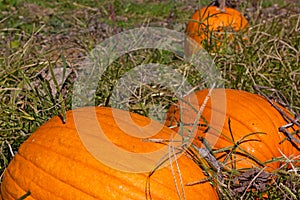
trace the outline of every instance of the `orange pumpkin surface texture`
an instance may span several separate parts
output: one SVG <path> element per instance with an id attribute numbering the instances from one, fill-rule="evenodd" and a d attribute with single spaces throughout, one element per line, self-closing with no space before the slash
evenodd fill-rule
<path id="1" fill-rule="evenodd" d="M 184 154 L 179 157 L 177 161 L 179 167 L 182 180 L 181 188 L 178 180 L 176 181 L 177 185 L 175 185 L 176 169 L 174 176 L 175 162 L 174 164 L 159 168 L 150 177 L 148 172 L 143 172 L 135 173 L 122 171 L 104 164 L 93 156 L 88 149 L 83 143 L 76 129 L 78 124 L 88 124 L 93 119 L 91 113 L 95 112 L 95 117 L 100 125 L 104 133 L 112 142 L 116 146 L 130 152 L 151 152 L 157 149 L 167 146 L 166 144 L 147 142 L 138 137 L 134 137 L 123 132 L 116 122 L 126 124 L 127 122 L 121 117 L 129 112 L 103 107 L 89 107 L 72 110 L 66 113 L 66 122 L 64 125 L 59 117 L 54 117 L 35 131 L 20 147 L 18 152 L 14 157 L 5 171 L 1 188 L 2 198 L 5 200 L 15 200 L 30 191 L 30 195 L 25 200 L 74 199 L 101 199 L 136 200 L 146 199 L 146 194 L 151 194 L 151 199 L 166 199 L 173 200 L 185 196 L 186 199 L 219 199 L 212 186 L 208 182 L 191 186 L 186 186 L 185 184 L 206 178 L 200 168 L 189 158 Z M 170 139 L 170 135 L 175 134 L 170 128 L 164 127 L 155 135 L 150 138 L 166 139 Z M 145 126 L 150 123 L 150 119 L 136 114 L 130 114 L 133 121 L 140 126 Z M 87 133 L 94 134 L 95 129 L 86 125 Z M 74 121 L 74 113 L 76 113 L 76 123 Z M 154 121 L 154 126 L 160 124 Z M 113 112 L 119 114 L 114 117 Z M 109 155 L 114 158 L 114 154 Z M 136 159 L 136 164 L 140 161 Z M 176 187 L 179 188 L 177 192 Z M 117 157 L 115 159 L 121 159 Z"/>
<path id="2" fill-rule="evenodd" d="M 167 116 L 166 125 L 175 125 L 174 130 L 177 131 L 184 130 L 179 128 L 178 122 L 182 122 L 184 127 L 190 132 L 195 130 L 196 138 L 202 137 L 207 139 L 214 149 L 229 148 L 221 152 L 215 154 L 218 159 L 222 161 L 226 160 L 226 166 L 237 168 L 249 168 L 257 166 L 273 158 L 281 157 L 282 153 L 287 156 L 296 156 L 300 154 L 298 149 L 287 140 L 283 140 L 287 137 L 277 129 L 287 123 L 280 113 L 265 99 L 261 96 L 240 90 L 226 89 L 214 89 L 211 94 L 203 111 L 197 127 L 196 129 L 193 121 L 197 120 L 196 116 L 191 114 L 194 112 L 188 104 L 182 102 L 188 102 L 199 110 L 208 94 L 208 90 L 204 90 L 196 92 L 194 97 L 190 96 L 186 96 L 183 100 L 176 105 L 171 106 Z M 267 164 L 267 170 L 271 171 L 277 169 L 281 165 L 280 161 Z M 197 138 L 193 143 L 199 147 L 203 144 Z M 215 121 L 215 125 L 209 124 L 212 120 L 212 112 L 214 112 Z M 281 109 L 289 115 L 287 109 L 281 108 Z M 288 131 L 294 132 L 293 127 Z M 237 148 L 234 148 L 235 144 L 239 144 Z M 212 98 L 215 104 L 212 107 Z M 299 135 L 295 135 L 296 138 L 299 139 Z M 207 120 L 208 124 L 204 121 Z"/>
<path id="3" fill-rule="evenodd" d="M 219 46 L 223 42 L 224 34 L 228 34 L 230 36 L 227 38 L 232 38 L 234 33 L 245 30 L 248 25 L 248 21 L 246 19 L 240 12 L 232 8 L 225 7 L 223 12 L 219 7 L 213 6 L 207 6 L 209 7 L 204 7 L 194 13 L 188 23 L 186 28 L 186 32 L 187 36 L 194 40 L 199 44 L 202 45 L 202 41 L 205 39 L 210 43 L 214 40 Z M 187 42 L 186 48 L 187 52 L 192 53 L 192 49 L 190 49 L 190 42 Z"/>

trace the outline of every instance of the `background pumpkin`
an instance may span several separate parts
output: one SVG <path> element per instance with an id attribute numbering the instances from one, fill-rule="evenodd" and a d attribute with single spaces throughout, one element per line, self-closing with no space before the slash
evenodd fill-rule
<path id="1" fill-rule="evenodd" d="M 192 43 L 190 39 L 194 40 L 202 46 L 202 42 L 206 39 L 209 44 L 215 42 L 217 46 L 220 46 L 224 40 L 224 35 L 228 33 L 228 39 L 234 37 L 232 33 L 240 31 L 245 30 L 248 25 L 248 22 L 244 16 L 238 11 L 232 8 L 225 7 L 223 12 L 219 7 L 215 6 L 207 6 L 209 7 L 204 7 L 197 11 L 192 15 L 190 20 L 187 25 L 186 30 L 187 38 L 185 47 L 186 49 L 187 55 L 191 55 L 195 52 L 193 45 L 189 44 Z"/>
<path id="2" fill-rule="evenodd" d="M 76 112 L 77 122 L 85 123 L 92 119 L 90 116 L 94 109 L 93 107 L 77 109 L 66 113 L 66 122 L 64 125 L 59 117 L 54 117 L 35 131 L 20 147 L 18 152 L 14 157 L 5 171 L 1 188 L 2 197 L 4 200 L 17 199 L 29 191 L 32 193 L 25 199 L 37 199 L 41 200 L 56 199 L 127 199 L 145 199 L 146 195 L 145 190 L 148 173 L 130 173 L 120 171 L 107 166 L 98 161 L 90 154 L 82 143 L 76 130 L 74 122 L 74 112 Z M 95 108 L 97 119 L 100 124 L 103 131 L 112 141 L 116 145 L 120 147 L 126 147 L 127 151 L 138 152 L 142 151 L 145 152 L 160 148 L 165 145 L 159 143 L 143 142 L 138 138 L 126 134 L 119 128 L 114 120 L 112 109 L 101 107 Z M 156 170 L 150 178 L 150 187 L 152 199 L 178 199 L 174 182 L 174 178 L 170 166 Z M 190 159 L 183 154 L 178 160 L 183 180 L 183 184 L 199 180 L 205 177 L 200 168 Z M 192 186 L 184 186 L 185 193 L 187 199 L 218 199 L 217 194 L 209 183 L 205 183 Z M 135 114 L 131 114 L 132 119 L 139 125 L 142 126 L 148 125 L 151 119 Z M 175 132 L 165 126 L 154 138 L 169 139 L 171 134 Z M 127 111 L 113 110 L 122 116 Z M 117 119 L 122 121 L 122 118 Z"/>
<path id="3" fill-rule="evenodd" d="M 225 89 L 226 99 L 226 113 L 216 106 L 212 106 L 211 100 L 213 97 L 217 104 L 222 104 L 224 100 L 224 89 L 214 89 L 211 96 L 204 109 L 202 115 L 210 124 L 212 111 L 216 112 L 222 122 L 222 114 L 226 114 L 224 123 L 212 126 L 207 132 L 207 127 L 199 126 L 196 130 L 196 137 L 210 137 L 210 141 L 217 141 L 213 144 L 214 149 L 218 149 L 233 146 L 235 142 L 239 141 L 245 136 L 251 133 L 257 133 L 245 138 L 245 142 L 238 145 L 250 154 L 254 156 L 259 160 L 263 162 L 282 156 L 281 152 L 288 157 L 292 155 L 296 156 L 299 155 L 299 144 L 297 149 L 287 140 L 281 143 L 285 137 L 284 133 L 279 133 L 278 128 L 287 123 L 278 111 L 265 99 L 258 95 L 239 90 Z M 167 116 L 166 125 L 174 125 L 181 121 L 185 124 L 185 128 L 192 131 L 192 125 L 195 120 L 195 115 L 191 115 L 193 111 L 190 105 L 187 105 L 184 101 L 189 102 L 194 106 L 199 105 L 201 106 L 208 93 L 208 89 L 196 92 L 197 100 L 191 96 L 186 96 L 183 100 L 176 105 L 171 106 Z M 248 158 L 247 155 L 240 150 L 236 149 L 235 159 L 231 159 L 227 161 L 226 165 L 231 167 L 244 168 L 254 167 L 259 164 Z M 273 162 L 268 164 L 267 170 L 274 170 L 281 166 L 280 162 Z M 216 154 L 217 158 L 223 161 L 230 151 L 228 150 Z M 194 144 L 200 147 L 203 144 L 195 139 Z M 198 124 L 205 124 L 204 120 L 200 119 Z M 179 103 L 185 108 L 180 111 Z M 234 140 L 231 139 L 230 129 L 231 129 Z M 288 110 L 280 108 L 288 114 Z M 179 131 L 178 125 L 174 130 Z M 293 128 L 288 130 L 293 132 Z M 219 138 L 219 133 L 222 133 Z M 299 135 L 297 136 L 299 140 Z"/>

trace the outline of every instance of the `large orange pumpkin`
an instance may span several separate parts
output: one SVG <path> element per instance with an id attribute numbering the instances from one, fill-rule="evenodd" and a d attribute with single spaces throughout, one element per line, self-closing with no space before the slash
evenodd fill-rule
<path id="1" fill-rule="evenodd" d="M 175 131 L 179 131 L 179 125 L 175 126 L 181 121 L 183 123 L 183 127 L 190 131 L 196 130 L 196 138 L 206 138 L 215 149 L 220 149 L 225 148 L 220 152 L 215 154 L 218 159 L 226 163 L 226 166 L 237 168 L 251 168 L 277 157 L 281 157 L 282 153 L 288 157 L 299 155 L 299 150 L 287 140 L 283 141 L 286 137 L 283 133 L 279 132 L 278 128 L 287 123 L 280 113 L 265 99 L 258 95 L 239 90 L 227 89 L 214 89 L 203 111 L 202 116 L 196 129 L 193 122 L 197 119 L 190 105 L 184 102 L 188 102 L 199 110 L 208 94 L 208 90 L 197 91 L 194 99 L 192 96 L 186 96 L 181 103 L 181 108 L 179 104 L 171 106 L 167 116 L 166 126 L 172 124 Z M 276 169 L 281 165 L 280 161 L 267 164 L 269 171 Z M 211 125 L 211 113 L 214 112 L 215 124 Z M 194 144 L 200 147 L 203 144 L 195 139 Z M 281 108 L 281 109 L 289 115 L 287 109 Z M 235 144 L 238 144 L 238 148 L 234 148 Z M 212 106 L 212 98 L 214 101 L 214 106 Z M 222 110 L 222 104 L 226 108 Z M 294 135 L 299 139 L 300 135 Z M 291 129 L 288 131 L 292 132 L 295 130 Z M 256 158 L 251 158 L 252 155 Z"/>
<path id="2" fill-rule="evenodd" d="M 190 38 L 194 40 L 202 46 L 203 40 L 207 40 L 209 44 L 220 46 L 224 40 L 226 34 L 229 36 L 228 39 L 232 38 L 234 33 L 240 31 L 245 30 L 248 25 L 248 22 L 242 14 L 238 11 L 232 8 L 225 7 L 223 12 L 219 7 L 213 6 L 207 6 L 209 7 L 204 7 L 197 11 L 192 15 L 191 19 L 188 23 L 185 31 L 188 37 L 186 43 L 186 51 L 190 56 L 193 51 L 193 46 L 189 43 L 191 43 Z M 213 43 L 214 41 L 215 45 Z"/>
<path id="3" fill-rule="evenodd" d="M 74 199 L 101 199 L 105 200 L 112 199 L 124 200 L 133 199 L 146 199 L 146 194 L 153 199 L 165 199 L 174 200 L 184 196 L 188 199 L 218 199 L 216 192 L 208 182 L 192 186 L 186 186 L 186 184 L 205 178 L 200 168 L 190 159 L 184 154 L 179 157 L 176 163 L 159 168 L 150 176 L 148 172 L 141 172 L 137 173 L 118 170 L 117 167 L 111 167 L 98 160 L 89 152 L 94 150 L 83 144 L 83 136 L 79 134 L 76 129 L 80 129 L 79 125 L 85 129 L 87 135 L 90 135 L 92 140 L 97 140 L 95 130 L 90 124 L 93 119 L 93 112 L 96 113 L 95 117 L 106 137 L 115 145 L 120 148 L 124 148 L 127 152 L 150 152 L 168 146 L 161 143 L 148 142 L 137 137 L 126 134 L 119 125 L 126 125 L 127 121 L 124 118 L 127 112 L 115 109 L 100 107 L 95 108 L 89 107 L 66 112 L 66 122 L 64 125 L 59 117 L 55 117 L 40 127 L 20 146 L 19 150 L 5 171 L 1 188 L 2 198 L 5 200 L 14 200 L 26 194 L 30 195 L 25 200 Z M 149 137 L 153 139 L 170 139 L 170 136 L 175 133 L 170 129 L 161 125 L 154 121 L 151 126 L 162 126 L 162 128 L 156 135 Z M 151 119 L 132 113 L 130 115 L 134 123 L 141 127 L 149 125 Z M 144 134 L 139 128 L 134 127 L 130 127 L 133 132 Z M 109 156 L 117 161 L 123 158 L 117 156 L 112 153 Z M 178 179 L 179 170 L 174 166 L 178 164 L 182 180 Z M 144 164 L 137 160 L 132 164 Z M 97 148 L 102 146 L 101 140 Z M 105 149 L 109 155 L 110 149 Z M 102 148 L 106 148 L 104 143 Z"/>

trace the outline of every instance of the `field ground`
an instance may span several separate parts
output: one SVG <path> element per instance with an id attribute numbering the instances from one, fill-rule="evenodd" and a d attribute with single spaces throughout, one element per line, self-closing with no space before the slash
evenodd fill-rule
<path id="1" fill-rule="evenodd" d="M 202 1 L 173 0 L 152 1 L 132 0 L 124 2 L 119 0 L 111 1 L 95 1 L 85 0 L 69 1 L 65 0 L 41 2 L 17 0 L 11 1 L 0 1 L 0 112 L 0 173 L 1 175 L 20 145 L 35 129 L 54 115 L 61 114 L 72 108 L 72 84 L 82 63 L 94 47 L 106 39 L 122 31 L 143 26 L 163 27 L 183 32 L 190 16 L 199 7 L 208 4 L 208 0 Z M 300 2 L 296 0 L 273 0 L 258 1 L 243 0 L 239 10 L 248 18 L 251 27 L 247 33 L 248 39 L 246 43 L 239 34 L 232 45 L 228 44 L 216 52 L 211 47 L 207 49 L 219 72 L 226 88 L 232 88 L 255 92 L 253 85 L 263 86 L 273 90 L 264 90 L 269 96 L 274 90 L 295 114 L 300 112 Z M 135 66 L 150 63 L 157 63 L 175 66 L 189 80 L 192 86 L 202 88 L 206 86 L 199 74 L 180 58 L 172 53 L 156 50 L 140 50 L 123 56 L 115 61 L 111 65 L 100 79 L 96 94 L 96 105 L 112 106 L 111 97 L 113 89 L 120 77 Z M 224 188 L 222 198 L 229 199 L 243 196 L 244 199 L 264 199 L 264 195 L 268 193 L 269 199 L 297 199 L 300 195 L 300 178 L 299 173 L 290 173 L 281 169 L 277 174 L 278 178 L 271 183 L 264 182 L 266 189 L 264 193 L 253 189 L 251 194 L 244 195 L 241 188 L 233 190 Z M 153 116 L 159 120 L 162 116 L 155 115 L 155 111 L 151 110 L 151 106 L 159 104 L 159 108 L 165 110 L 176 100 L 167 88 L 161 87 L 159 91 L 152 88 L 144 88 L 133 98 L 128 99 L 127 109 L 148 116 Z M 152 94 L 162 91 L 167 95 L 154 98 Z M 252 176 L 250 172 L 242 176 Z"/>

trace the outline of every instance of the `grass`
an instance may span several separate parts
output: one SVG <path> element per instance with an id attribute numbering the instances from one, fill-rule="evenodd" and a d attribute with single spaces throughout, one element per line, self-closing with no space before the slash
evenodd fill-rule
<path id="1" fill-rule="evenodd" d="M 125 3 L 117 0 L 112 3 L 105 1 L 91 1 L 85 0 L 69 2 L 65 0 L 44 2 L 15 0 L 16 1 L 0 1 L 0 99 L 0 158 L 0 173 L 1 175 L 20 145 L 34 130 L 54 115 L 62 114 L 67 110 L 71 109 L 72 99 L 72 83 L 81 63 L 95 46 L 115 34 L 127 29 L 143 26 L 165 27 L 183 32 L 187 20 L 200 3 L 196 1 L 192 2 L 182 1 L 129 1 Z M 300 22 L 299 7 L 287 4 L 283 1 L 277 1 L 278 5 L 285 8 L 284 12 L 277 12 L 274 16 L 265 14 L 266 9 L 270 7 L 270 1 L 263 1 L 262 9 L 247 12 L 251 19 L 251 27 L 247 34 L 248 38 L 247 42 L 243 41 L 241 36 L 237 35 L 233 44 L 225 45 L 222 50 L 217 52 L 209 51 L 225 83 L 225 87 L 255 92 L 252 86 L 256 84 L 280 91 L 295 113 L 300 113 L 300 48 Z M 124 55 L 116 60 L 106 71 L 99 81 L 96 99 L 97 105 L 112 106 L 113 89 L 120 78 L 136 66 L 149 63 L 159 63 L 174 67 L 178 72 L 182 73 L 192 86 L 202 88 L 206 86 L 200 74 L 179 56 L 169 52 L 154 50 L 142 50 Z M 171 90 L 159 83 L 151 85 L 142 85 L 131 92 L 135 94 L 129 98 L 124 108 L 140 114 L 160 119 L 155 109 L 166 111 L 172 102 L 177 100 Z M 300 195 L 299 173 L 291 173 L 283 169 L 277 172 L 271 184 L 267 185 L 266 192 L 270 199 L 292 199 Z M 227 178 L 224 185 L 231 186 L 235 177 L 243 175 L 234 171 L 224 172 Z M 245 199 L 263 199 L 263 193 L 253 190 L 242 197 Z M 231 190 L 225 187 L 221 188 L 223 199 L 239 198 Z M 237 194 L 240 198 L 243 193 Z"/>

